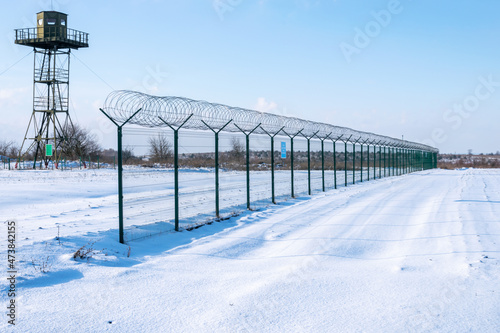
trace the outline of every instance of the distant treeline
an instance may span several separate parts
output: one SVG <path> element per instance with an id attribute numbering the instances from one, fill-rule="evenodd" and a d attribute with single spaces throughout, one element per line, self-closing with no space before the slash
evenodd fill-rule
<path id="1" fill-rule="evenodd" d="M 486 155 L 482 154 L 477 155 L 469 154 L 438 154 L 438 167 L 444 169 L 469 168 L 471 167 L 476 168 L 500 168 L 500 152 L 496 152 L 495 154 L 491 153 Z"/>

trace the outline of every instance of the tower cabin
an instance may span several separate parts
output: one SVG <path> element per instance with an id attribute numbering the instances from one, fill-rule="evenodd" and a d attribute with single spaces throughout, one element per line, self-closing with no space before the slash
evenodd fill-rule
<path id="1" fill-rule="evenodd" d="M 88 33 L 83 32 L 71 29 L 68 28 L 67 14 L 55 11 L 44 11 L 37 13 L 37 28 L 30 28 L 16 29 L 16 38 L 15 43 L 21 45 L 30 46 L 43 49 L 63 49 L 67 48 L 71 49 L 75 49 L 88 47 Z"/>

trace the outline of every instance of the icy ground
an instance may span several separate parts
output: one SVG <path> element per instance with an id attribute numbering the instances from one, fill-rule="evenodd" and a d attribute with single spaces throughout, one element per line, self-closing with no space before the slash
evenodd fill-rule
<path id="1" fill-rule="evenodd" d="M 7 276 L 7 221 L 16 221 L 18 273 L 16 296 L 17 312 L 16 329 L 21 332 L 414 332 L 498 332 L 500 325 L 500 170 L 435 170 L 372 181 L 293 200 L 190 231 L 167 233 L 130 242 L 124 246 L 117 242 L 115 176 L 110 172 L 46 173 L 0 171 L 0 182 L 3 193 L 0 208 L 3 223 L 0 247 L 2 276 Z M 6 307 L 8 283 L 2 278 L 0 304 Z M 12 330 L 5 315 L 0 320 L 0 331 Z M 83 246 L 79 253 L 86 257 L 74 259 L 74 253 Z"/>

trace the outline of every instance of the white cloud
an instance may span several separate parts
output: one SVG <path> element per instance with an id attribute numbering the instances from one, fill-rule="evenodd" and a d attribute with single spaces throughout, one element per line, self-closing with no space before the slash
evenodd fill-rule
<path id="1" fill-rule="evenodd" d="M 10 99 L 16 95 L 22 93 L 23 93 L 28 90 L 25 88 L 7 88 L 5 89 L 0 89 L 0 100 L 3 99 L 5 100 Z"/>
<path id="2" fill-rule="evenodd" d="M 262 112 L 268 112 L 275 111 L 278 107 L 277 103 L 276 103 L 272 101 L 268 102 L 264 97 L 259 97 L 255 106 L 255 110 Z"/>

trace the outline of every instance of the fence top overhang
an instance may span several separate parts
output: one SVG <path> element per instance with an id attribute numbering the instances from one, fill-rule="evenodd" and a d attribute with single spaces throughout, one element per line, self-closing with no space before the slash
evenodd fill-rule
<path id="1" fill-rule="evenodd" d="M 119 124 L 126 121 L 139 109 L 141 110 L 128 123 L 146 127 L 164 127 L 168 125 L 175 127 L 182 126 L 187 129 L 204 130 L 211 128 L 215 130 L 223 129 L 230 132 L 253 131 L 258 134 L 275 134 L 280 132 L 284 135 L 292 136 L 296 135 L 308 138 L 315 137 L 321 140 L 346 141 L 352 143 L 419 150 L 428 152 L 437 153 L 438 149 L 422 144 L 375 134 L 327 124 L 252 110 L 174 96 L 153 96 L 136 91 L 118 90 L 109 94 L 105 101 L 103 109 L 109 117 Z"/>

